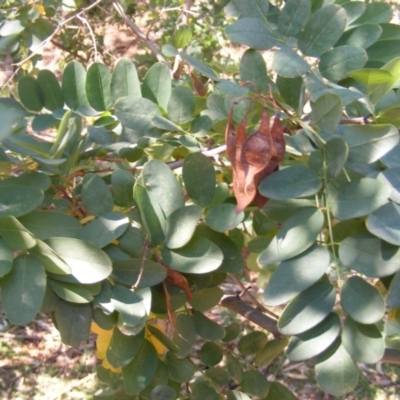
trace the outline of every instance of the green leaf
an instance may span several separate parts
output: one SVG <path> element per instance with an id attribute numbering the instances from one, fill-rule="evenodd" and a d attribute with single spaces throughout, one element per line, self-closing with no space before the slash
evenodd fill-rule
<path id="1" fill-rule="evenodd" d="M 140 332 L 143 328 L 147 318 L 147 311 L 143 302 L 143 298 L 129 289 L 120 285 L 116 284 L 112 291 L 111 302 L 115 309 L 120 314 L 119 317 L 123 324 L 120 328 L 125 330 L 125 326 L 129 327 L 129 333 L 135 335 Z M 125 331 L 128 335 L 128 330 Z"/>
<path id="2" fill-rule="evenodd" d="M 249 17 L 264 19 L 266 18 L 268 14 L 269 4 L 268 0 L 232 0 L 233 4 L 240 14 L 240 18 Z"/>
<path id="3" fill-rule="evenodd" d="M 348 77 L 349 76 L 358 82 L 365 84 L 367 86 L 377 85 L 389 82 L 393 79 L 393 75 L 388 71 L 380 69 L 366 68 L 359 69 L 349 72 L 348 73 Z"/>
<path id="4" fill-rule="evenodd" d="M 112 107 L 113 103 L 111 95 L 111 91 L 110 87 L 111 83 L 111 75 L 108 69 L 105 65 L 101 63 L 95 62 L 89 68 L 87 72 L 85 87 L 86 92 L 88 100 L 90 104 L 95 110 L 100 111 L 104 111 L 108 110 Z"/>
<path id="5" fill-rule="evenodd" d="M 379 180 L 386 183 L 390 185 L 392 190 L 389 198 L 395 202 L 400 204 L 400 168 L 398 167 L 394 167 L 396 168 L 392 168 L 382 171 L 378 176 L 378 180 Z"/>
<path id="6" fill-rule="evenodd" d="M 92 308 L 90 304 L 78 304 L 60 301 L 56 307 L 55 314 L 56 325 L 61 335 L 62 342 L 73 347 L 79 347 L 82 342 L 86 342 L 89 336 L 91 323 L 92 323 Z"/>
<path id="7" fill-rule="evenodd" d="M 184 164 L 183 162 L 182 176 L 185 186 L 186 191 L 193 202 L 201 207 L 205 207 L 210 204 L 214 197 L 215 192 L 216 178 L 214 168 L 211 160 L 202 154 L 200 153 L 191 153 L 185 157 Z"/>
<path id="8" fill-rule="evenodd" d="M 257 352 L 254 359 L 254 363 L 259 367 L 266 366 L 270 365 L 274 359 L 280 355 L 288 344 L 288 340 L 285 338 L 281 339 L 276 339 L 270 340 L 260 349 Z"/>
<path id="9" fill-rule="evenodd" d="M 221 397 L 211 384 L 206 380 L 204 379 L 198 379 L 190 385 L 191 390 L 191 394 L 190 396 L 191 400 L 205 400 L 203 399 L 212 400 L 220 400 Z"/>
<path id="10" fill-rule="evenodd" d="M 113 172 L 111 177 L 112 191 L 113 189 L 114 204 L 121 207 L 131 207 L 134 205 L 133 194 L 133 189 L 135 181 L 133 174 L 126 170 L 118 169 Z"/>
<path id="11" fill-rule="evenodd" d="M 0 186 L 0 217 L 12 216 L 17 217 L 27 214 L 37 208 L 43 202 L 44 194 L 39 188 L 27 186 L 14 185 Z"/>
<path id="12" fill-rule="evenodd" d="M 169 350 L 175 353 L 179 352 L 179 347 L 165 334 L 159 329 L 155 326 L 151 325 L 151 323 L 147 323 L 149 324 L 146 324 L 146 332 L 150 337 L 151 338 L 152 336 Z"/>
<path id="13" fill-rule="evenodd" d="M 22 103 L 28 110 L 36 112 L 40 112 L 44 106 L 45 101 L 43 92 L 39 84 L 36 79 L 30 76 L 25 76 L 20 79 L 18 83 L 18 92 L 20 99 Z"/>
<path id="14" fill-rule="evenodd" d="M 252 331 L 246 335 L 242 336 L 237 344 L 237 348 L 239 352 L 245 355 L 256 354 L 260 349 L 264 347 L 268 340 L 268 338 L 266 334 L 260 331 Z"/>
<path id="15" fill-rule="evenodd" d="M 270 387 L 268 395 L 264 400 L 296 400 L 296 398 L 294 394 L 288 389 L 280 383 L 278 382 L 270 382 Z"/>
<path id="16" fill-rule="evenodd" d="M 382 277 L 390 275 L 394 273 L 400 269 L 400 252 L 399 248 L 379 239 L 367 232 L 363 232 L 349 236 L 339 245 L 339 257 L 343 265 L 347 267 L 363 274 L 369 277 Z"/>
<path id="17" fill-rule="evenodd" d="M 341 303 L 342 307 L 354 321 L 363 324 L 371 324 L 376 323 L 384 317 L 385 311 L 385 303 L 379 291 L 359 276 L 351 276 L 345 283 L 342 288 L 341 295 Z"/>
<path id="18" fill-rule="evenodd" d="M 400 246 L 400 206 L 394 203 L 390 202 L 385 204 L 377 210 L 368 216 L 366 223 L 367 228 L 371 233 L 385 241 L 394 245 Z"/>
<path id="19" fill-rule="evenodd" d="M 342 46 L 336 47 L 323 54 L 321 57 L 319 65 L 319 70 L 322 76 L 332 81 L 338 81 L 346 78 L 349 72 L 356 69 L 361 68 L 364 66 L 368 59 L 366 52 L 362 48 L 351 45 Z"/>
<path id="20" fill-rule="evenodd" d="M 216 340 L 221 340 L 225 334 L 225 330 L 222 326 L 210 319 L 201 312 L 197 310 L 194 310 L 193 317 L 195 324 L 196 331 L 198 335 L 207 340 L 215 341 Z"/>
<path id="21" fill-rule="evenodd" d="M 306 251 L 295 257 L 285 261 L 279 264 L 269 281 L 267 286 L 264 291 L 263 296 L 263 302 L 269 306 L 274 306 L 283 304 L 309 287 L 319 280 L 324 274 L 328 268 L 330 263 L 330 252 L 324 247 L 314 245 Z"/>
<path id="22" fill-rule="evenodd" d="M 114 68 L 111 79 L 111 91 L 112 99 L 114 103 L 119 99 L 123 97 L 129 96 L 139 98 L 141 97 L 141 90 L 137 72 L 135 65 L 132 61 L 126 58 L 121 58 L 117 63 Z"/>
<path id="23" fill-rule="evenodd" d="M 180 52 L 179 55 L 180 57 L 195 69 L 201 74 L 206 77 L 214 81 L 219 81 L 218 77 L 212 69 L 201 61 L 194 57 L 189 55 L 184 52 Z"/>
<path id="24" fill-rule="evenodd" d="M 265 197 L 277 200 L 282 200 L 300 197 L 307 197 L 317 193 L 320 189 L 322 185 L 321 181 L 314 171 L 304 166 L 293 166 L 275 172 L 260 182 L 259 189 L 260 193 Z"/>
<path id="25" fill-rule="evenodd" d="M 187 87 L 182 86 L 178 86 L 172 90 L 171 95 L 168 102 L 167 109 L 168 115 L 171 120 L 176 123 L 180 124 L 184 124 L 192 120 L 194 115 L 195 107 L 195 101 L 194 96 L 191 90 Z"/>
<path id="26" fill-rule="evenodd" d="M 78 239 L 61 237 L 47 239 L 45 243 L 54 250 L 71 269 L 73 275 L 81 284 L 89 284 L 99 282 L 106 278 L 110 275 L 112 269 L 111 265 L 111 261 L 105 253 L 92 244 Z"/>
<path id="27" fill-rule="evenodd" d="M 199 311 L 206 311 L 217 305 L 221 299 L 224 293 L 219 287 L 214 287 L 212 288 L 205 288 L 197 291 L 193 294 L 193 298 L 192 303 L 193 308 Z"/>
<path id="28" fill-rule="evenodd" d="M 168 352 L 165 357 L 165 361 L 168 368 L 169 375 L 172 380 L 178 382 L 189 382 L 193 376 L 195 371 L 192 362 L 187 359 L 181 359 L 176 356 L 173 352 Z"/>
<path id="29" fill-rule="evenodd" d="M 162 130 L 171 131 L 182 131 L 182 128 L 177 125 L 166 118 L 159 116 L 155 116 L 152 120 L 152 125 L 157 128 Z M 180 115 L 177 116 L 180 117 Z M 186 137 L 188 136 L 183 136 Z"/>
<path id="30" fill-rule="evenodd" d="M 82 64 L 76 61 L 72 61 L 68 63 L 64 70 L 62 80 L 62 90 L 64 97 L 65 102 L 68 107 L 72 110 L 77 110 L 81 107 L 85 108 L 89 107 L 89 103 L 87 97 L 85 87 L 86 76 L 86 72 Z"/>
<path id="31" fill-rule="evenodd" d="M 156 372 L 158 363 L 157 354 L 152 344 L 148 341 L 144 340 L 142 345 L 138 352 L 130 363 L 122 369 L 122 373 L 125 391 L 130 395 L 135 395 L 147 387 L 151 382 Z"/>
<path id="32" fill-rule="evenodd" d="M 244 212 L 236 213 L 236 205 L 224 203 L 225 204 L 219 204 L 211 208 L 207 213 L 205 217 L 205 221 L 208 226 L 214 230 L 218 232 L 224 232 L 234 228 L 242 221 L 244 217 Z"/>
<path id="33" fill-rule="evenodd" d="M 264 93 L 268 91 L 268 85 L 271 81 L 267 74 L 266 64 L 264 59 L 260 53 L 255 50 L 249 49 L 244 52 L 241 58 L 240 63 L 240 80 L 243 82 L 251 82 L 255 85 L 259 92 Z M 253 91 L 255 89 L 249 88 Z"/>
<path id="34" fill-rule="evenodd" d="M 233 390 L 229 392 L 228 393 L 227 399 L 230 400 L 251 400 L 245 393 L 234 390 Z"/>
<path id="35" fill-rule="evenodd" d="M 100 216 L 84 226 L 76 237 L 92 244 L 99 248 L 102 248 L 111 243 L 125 232 L 129 224 L 129 219 L 123 214 L 119 212 L 115 212 L 111 211 Z"/>
<path id="36" fill-rule="evenodd" d="M 146 98 L 159 105 L 166 111 L 171 93 L 171 76 L 169 68 L 163 63 L 154 63 L 147 72 L 144 78 L 142 86 L 142 95 Z M 138 111 L 140 111 L 141 107 L 138 107 Z"/>
<path id="37" fill-rule="evenodd" d="M 51 183 L 49 176 L 43 173 L 35 172 L 28 172 L 16 177 L 11 177 L 7 179 L 0 180 L 0 188 L 5 187 L 18 185 L 19 186 L 34 187 L 43 190 L 41 191 L 46 191 L 50 187 Z"/>
<path id="38" fill-rule="evenodd" d="M 370 214 L 386 203 L 390 194 L 390 187 L 387 185 L 375 179 L 369 178 L 361 178 L 361 179 L 353 181 L 341 187 L 338 192 L 329 199 L 330 207 L 335 218 L 342 220 L 346 220 Z"/>
<path id="39" fill-rule="evenodd" d="M 340 396 L 352 390 L 358 382 L 359 372 L 357 365 L 346 351 L 344 347 L 338 340 L 335 344 L 317 358 L 317 362 L 315 368 L 317 381 L 320 387 L 325 391 L 335 396 Z"/>
<path id="40" fill-rule="evenodd" d="M 189 242 L 188 244 L 181 248 L 174 251 L 170 250 L 165 247 L 162 250 L 162 256 L 165 263 L 172 268 L 180 272 L 187 273 L 201 274 L 210 272 L 216 270 L 221 265 L 223 258 L 223 253 L 217 246 L 207 239 L 195 235 Z"/>
<path id="41" fill-rule="evenodd" d="M 346 13 L 344 9 L 335 4 L 330 4 L 320 9 L 313 14 L 304 28 L 302 33 L 299 38 L 298 45 L 299 49 L 304 55 L 316 57 L 320 56 L 332 47 L 338 40 L 344 31 L 346 24 Z"/>
<path id="42" fill-rule="evenodd" d="M 400 308 L 400 292 L 399 288 L 400 284 L 400 274 L 397 272 L 391 280 L 386 301 L 387 306 L 391 308 Z"/>
<path id="43" fill-rule="evenodd" d="M 4 241 L 0 239 L 0 277 L 2 277 L 10 272 L 13 266 L 14 257 L 13 256 L 13 251 Z"/>
<path id="44" fill-rule="evenodd" d="M 113 270 L 110 276 L 119 284 L 132 286 L 137 282 L 142 269 L 142 273 L 139 282 L 138 287 L 147 287 L 154 286 L 164 281 L 166 277 L 166 268 L 163 266 L 153 261 L 145 259 L 142 263 L 142 259 L 137 258 L 133 259 L 129 259 L 117 261 L 113 263 Z"/>
<path id="45" fill-rule="evenodd" d="M 116 326 L 113 331 L 109 345 L 107 349 L 106 356 L 107 361 L 115 368 L 125 367 L 127 365 L 133 360 L 138 353 L 145 340 L 144 337 L 144 330 L 137 334 L 138 335 L 130 336 L 124 335 Z"/>
<path id="46" fill-rule="evenodd" d="M 77 219 L 67 214 L 56 211 L 34 211 L 19 218 L 19 220 L 25 228 L 31 232 L 37 239 L 45 240 L 51 237 L 68 237 L 73 238 L 79 236 L 79 232 L 82 230 L 82 226 Z"/>
<path id="47" fill-rule="evenodd" d="M 400 26 L 396 24 L 387 23 L 383 23 L 379 25 L 382 29 L 382 33 L 379 39 L 380 41 L 396 39 L 400 39 Z"/>
<path id="48" fill-rule="evenodd" d="M 175 28 L 174 37 L 174 43 L 176 48 L 183 48 L 187 47 L 190 43 L 192 39 L 192 30 L 190 26 L 188 25 L 180 25 Z"/>
<path id="49" fill-rule="evenodd" d="M 176 392 L 173 388 L 163 385 L 158 385 L 152 390 L 151 395 L 152 400 L 172 400 L 176 399 Z"/>
<path id="50" fill-rule="evenodd" d="M 322 212 L 318 209 L 311 207 L 306 207 L 297 211 L 288 218 L 282 225 L 276 236 L 272 240 L 268 247 L 259 255 L 258 262 L 261 265 L 266 265 L 292 258 L 300 254 L 311 247 L 322 228 L 324 223 L 324 217 Z"/>
<path id="51" fill-rule="evenodd" d="M 336 178 L 344 166 L 347 160 L 349 152 L 348 146 L 344 140 L 338 137 L 337 137 L 330 140 L 325 144 L 326 164 L 328 172 L 331 177 Z"/>
<path id="52" fill-rule="evenodd" d="M 345 44 L 365 49 L 369 47 L 379 39 L 382 33 L 382 28 L 378 25 L 369 24 L 371 25 L 364 25 L 352 30 L 347 33 L 348 37 L 346 39 Z M 342 42 L 342 40 L 339 41 Z"/>
<path id="53" fill-rule="evenodd" d="M 212 366 L 216 365 L 220 363 L 223 357 L 223 353 L 221 348 L 216 343 L 212 342 L 208 342 L 204 343 L 200 350 L 200 358 L 203 363 L 207 366 Z"/>
<path id="54" fill-rule="evenodd" d="M 315 101 L 311 102 L 311 106 L 312 110 L 311 117 L 314 123 L 321 129 L 329 133 L 334 133 L 341 119 L 343 106 L 341 98 L 337 95 L 328 93 L 321 96 Z"/>
<path id="55" fill-rule="evenodd" d="M 319 281 L 295 297 L 285 308 L 278 321 L 278 328 L 283 335 L 298 335 L 314 327 L 322 321 L 331 311 L 335 302 L 336 293 L 334 288 L 331 284 L 324 281 Z"/>
<path id="56" fill-rule="evenodd" d="M 57 295 L 64 300 L 73 303 L 77 303 L 81 304 L 88 303 L 92 302 L 95 295 L 97 295 L 100 291 L 101 287 L 100 283 L 89 285 L 83 285 L 75 283 L 63 282 L 58 281 L 50 279 L 49 278 L 48 282 L 50 286 Z"/>
<path id="57" fill-rule="evenodd" d="M 152 120 L 156 116 L 161 116 L 160 110 L 155 103 L 145 98 L 138 98 L 134 96 L 128 96 L 119 99 L 115 104 L 115 114 L 124 127 L 139 131 L 146 131 L 153 128 Z"/>
<path id="58" fill-rule="evenodd" d="M 10 246 L 13 250 L 24 250 L 32 248 L 36 245 L 36 241 L 32 234 L 15 218 L 10 216 L 8 217 L 0 217 L 0 233 L 3 239 L 9 247 Z"/>
<path id="59" fill-rule="evenodd" d="M 36 240 L 36 246 L 30 249 L 30 253 L 40 260 L 43 264 L 46 270 L 47 271 L 54 274 L 69 275 L 71 274 L 71 269 L 60 257 L 57 253 L 46 244 L 40 240 Z"/>
<path id="60" fill-rule="evenodd" d="M 302 105 L 304 93 L 304 89 L 303 80 L 301 77 L 295 78 L 284 78 L 278 75 L 276 82 L 280 94 L 283 98 L 285 103 L 292 107 L 294 110 L 298 110 Z"/>
<path id="61" fill-rule="evenodd" d="M 152 204 L 148 192 L 145 187 L 141 185 L 135 184 L 134 189 L 134 198 L 140 212 L 141 220 L 143 226 L 149 238 L 149 240 L 152 246 L 155 246 L 162 242 L 165 238 L 164 230 Z"/>
<path id="62" fill-rule="evenodd" d="M 392 16 L 392 12 L 390 4 L 386 3 L 370 3 L 366 5 L 366 9 L 358 19 L 352 23 L 352 26 L 356 26 L 368 24 L 378 24 L 388 22 Z"/>
<path id="63" fill-rule="evenodd" d="M 390 92 L 391 89 L 396 86 L 400 78 L 400 57 L 398 57 L 400 54 L 395 54 L 398 56 L 395 58 L 391 54 L 388 61 L 380 70 L 387 71 L 391 74 L 392 78 L 384 83 L 379 84 L 375 86 L 368 88 L 368 96 L 373 104 L 377 104 L 380 99 Z M 394 45 L 389 41 L 384 41 L 385 46 L 379 46 L 381 42 L 378 42 L 376 47 L 378 51 L 382 48 L 384 51 L 388 45 Z M 367 51 L 369 52 L 373 50 L 372 47 Z M 395 42 L 400 42 L 399 40 Z M 389 46 L 389 51 L 391 48 Z M 369 57 L 371 55 L 368 53 Z"/>
<path id="64" fill-rule="evenodd" d="M 179 358 L 183 358 L 188 356 L 193 350 L 193 346 L 196 340 L 197 336 L 196 328 L 192 317 L 186 314 L 179 314 L 175 321 L 176 328 L 172 338 L 173 342 L 178 346 L 179 350 L 176 354 Z"/>
<path id="65" fill-rule="evenodd" d="M 357 19 L 364 13 L 366 8 L 366 4 L 364 2 L 360 1 L 356 1 L 352 2 L 342 2 L 344 3 L 340 6 L 345 9 L 347 16 L 347 26 L 351 25 L 351 23 Z"/>
<path id="66" fill-rule="evenodd" d="M 82 201 L 86 208 L 94 215 L 99 216 L 105 213 L 112 211 L 113 207 L 113 200 L 112 195 L 103 179 L 99 176 L 92 173 L 85 176 L 82 182 Z"/>
<path id="67" fill-rule="evenodd" d="M 49 110 L 52 111 L 63 108 L 64 106 L 64 96 L 59 83 L 56 76 L 50 71 L 45 69 L 39 71 L 37 78 L 37 81 L 43 93 L 44 97 L 44 107 Z"/>
<path id="68" fill-rule="evenodd" d="M 347 142 L 349 149 L 349 161 L 359 164 L 366 163 L 368 164 L 376 161 L 393 149 L 399 141 L 399 134 L 397 129 L 393 125 L 385 124 L 375 124 L 373 125 L 348 125 L 341 128 L 341 137 Z"/>
<path id="69" fill-rule="evenodd" d="M 245 17 L 226 27 L 225 32 L 228 37 L 232 42 L 248 46 L 257 50 L 268 50 L 277 44 L 276 35 L 275 33 L 262 19 L 250 17 Z"/>
<path id="70" fill-rule="evenodd" d="M 193 235 L 197 224 L 201 215 L 201 209 L 197 206 L 194 205 L 183 207 L 176 210 L 166 219 L 166 237 L 164 242 L 167 247 L 171 249 L 176 249 L 185 246 L 189 242 Z"/>
<path id="71" fill-rule="evenodd" d="M 251 371 L 245 371 L 243 374 L 243 378 L 241 383 L 241 387 L 244 392 L 257 397 L 263 398 L 267 395 L 269 391 L 270 385 L 266 378 L 257 370 Z"/>
<path id="72" fill-rule="evenodd" d="M 242 273 L 244 266 L 244 260 L 240 250 L 232 240 L 227 236 L 225 234 L 216 232 L 206 226 L 202 225 L 197 227 L 196 234 L 205 238 L 209 240 L 218 246 L 222 252 L 224 257 L 222 263 L 218 269 L 220 272 L 237 273 Z"/>
<path id="73" fill-rule="evenodd" d="M 0 117 L 2 122 L 0 126 L 0 140 L 4 140 L 8 136 L 15 132 L 17 129 L 18 131 L 22 122 L 22 118 L 28 115 L 28 113 L 16 100 L 9 98 L 5 98 L 0 100 Z"/>
<path id="74" fill-rule="evenodd" d="M 307 23 L 310 17 L 311 13 L 311 8 L 312 2 L 309 0 L 288 0 L 279 14 L 278 21 L 278 30 L 285 38 L 297 35 L 304 27 Z"/>
<path id="75" fill-rule="evenodd" d="M 2 279 L 1 290 L 1 294 L 2 306 L 7 318 L 12 323 L 16 325 L 26 325 L 34 318 L 41 308 L 46 288 L 46 277 L 44 268 L 40 261 L 29 255 L 21 255 L 15 259 L 13 269 Z"/>
<path id="76" fill-rule="evenodd" d="M 228 353 L 226 356 L 226 367 L 231 377 L 235 382 L 239 384 L 242 380 L 243 374 L 243 368 L 237 357 L 235 355 Z M 228 398 L 230 398 L 229 395 Z"/>
<path id="77" fill-rule="evenodd" d="M 371 364 L 378 362 L 382 357 L 384 353 L 385 347 L 384 341 L 382 335 L 376 325 L 366 325 L 355 322 L 350 317 L 346 317 L 343 327 L 342 339 L 343 346 L 352 358 L 360 362 Z"/>
<path id="78" fill-rule="evenodd" d="M 297 362 L 306 360 L 318 355 L 327 349 L 337 338 L 340 332 L 340 321 L 338 315 L 335 313 L 330 313 L 323 321 L 313 328 L 301 334 L 291 337 L 287 350 L 288 359 L 292 362 Z"/>
<path id="79" fill-rule="evenodd" d="M 276 73 L 285 78 L 294 78 L 299 77 L 303 75 L 309 71 L 311 67 L 304 59 L 295 52 L 289 48 L 285 47 L 281 47 L 274 55 L 273 64 L 273 69 Z"/>

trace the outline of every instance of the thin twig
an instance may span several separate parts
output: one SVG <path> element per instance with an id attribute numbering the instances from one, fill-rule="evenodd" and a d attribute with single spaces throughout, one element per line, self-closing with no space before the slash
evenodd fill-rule
<path id="1" fill-rule="evenodd" d="M 272 333 L 276 338 L 280 338 L 284 336 L 278 331 L 277 325 L 277 321 L 257 310 L 248 304 L 242 301 L 239 297 L 235 296 L 226 296 L 221 299 L 220 305 L 227 308 L 228 308 L 236 312 L 241 315 L 248 320 L 265 329 Z"/>
<path id="2" fill-rule="evenodd" d="M 142 277 L 144 272 L 144 265 L 147 258 L 148 244 L 148 240 L 145 240 L 143 244 L 142 251 L 142 255 L 140 268 L 138 277 L 135 283 L 132 287 L 134 289 L 136 289 L 140 283 Z"/>
<path id="3" fill-rule="evenodd" d="M 96 39 L 93 31 L 87 19 L 81 16 L 77 16 L 77 17 L 80 21 L 86 25 L 92 40 L 94 52 L 94 60 L 97 61 L 98 61 L 98 52 L 96 43 Z"/>
<path id="4" fill-rule="evenodd" d="M 244 285 L 242 281 L 236 276 L 234 274 L 230 274 L 231 279 L 238 285 L 241 287 L 242 291 L 246 294 L 257 309 L 277 319 L 279 318 L 279 316 L 269 310 L 260 303 L 250 292 Z"/>
<path id="5" fill-rule="evenodd" d="M 146 44 L 154 54 L 159 62 L 161 62 L 167 65 L 170 70 L 170 66 L 166 59 L 164 58 L 159 50 L 153 42 L 149 39 L 146 36 L 140 29 L 126 14 L 121 6 L 117 1 L 113 0 L 113 6 L 118 13 L 124 20 L 128 26 L 137 37 L 146 43 Z"/>

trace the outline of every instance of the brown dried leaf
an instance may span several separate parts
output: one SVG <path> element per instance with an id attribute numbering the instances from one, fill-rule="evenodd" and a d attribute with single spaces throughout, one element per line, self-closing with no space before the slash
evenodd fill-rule
<path id="1" fill-rule="evenodd" d="M 189 303 L 193 302 L 192 301 L 192 294 L 187 281 L 185 277 L 177 271 L 170 268 L 167 268 L 167 281 L 176 286 L 177 286 L 181 287 L 184 291 L 188 300 Z"/>
<path id="2" fill-rule="evenodd" d="M 207 90 L 205 86 L 199 79 L 195 74 L 193 71 L 190 74 L 191 79 L 196 93 L 200 96 L 202 97 L 206 96 L 207 92 Z"/>

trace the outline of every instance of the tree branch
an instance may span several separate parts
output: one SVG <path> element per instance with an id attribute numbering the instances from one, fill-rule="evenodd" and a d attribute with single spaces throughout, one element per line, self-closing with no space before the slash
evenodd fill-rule
<path id="1" fill-rule="evenodd" d="M 248 320 L 265 329 L 273 334 L 275 338 L 279 338 L 283 336 L 279 331 L 277 327 L 277 321 L 250 306 L 250 305 L 242 301 L 239 297 L 235 296 L 226 296 L 221 300 L 220 305 L 231 310 L 236 312 L 241 315 Z M 400 350 L 386 348 L 383 356 L 380 361 L 380 362 L 384 363 L 400 365 Z"/>
<path id="2" fill-rule="evenodd" d="M 123 19 L 128 26 L 137 37 L 141 40 L 146 43 L 146 44 L 154 54 L 159 62 L 166 64 L 170 69 L 170 66 L 166 59 L 163 56 L 159 50 L 151 40 L 146 37 L 146 36 L 139 28 L 126 14 L 121 6 L 117 1 L 113 0 L 113 6 L 117 12 Z"/>

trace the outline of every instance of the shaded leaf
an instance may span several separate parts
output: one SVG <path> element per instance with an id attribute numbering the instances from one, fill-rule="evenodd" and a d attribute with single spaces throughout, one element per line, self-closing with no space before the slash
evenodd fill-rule
<path id="1" fill-rule="evenodd" d="M 12 249 L 2 240 L 0 240 L 0 277 L 2 277 L 8 273 L 9 273 L 13 265 L 14 258 Z"/>
<path id="2" fill-rule="evenodd" d="M 314 245 L 306 251 L 295 257 L 280 263 L 274 272 L 265 289 L 262 297 L 265 304 L 272 306 L 283 304 L 309 287 L 319 280 L 323 276 L 330 264 L 330 255 L 328 250 L 324 247 Z"/>
<path id="3" fill-rule="evenodd" d="M 272 240 L 268 247 L 259 255 L 258 262 L 261 265 L 266 265 L 289 259 L 296 256 L 311 247 L 322 228 L 324 223 L 324 216 L 320 210 L 312 207 L 306 207 L 297 211 L 288 218 L 282 225 L 276 236 Z"/>
<path id="4" fill-rule="evenodd" d="M 343 346 L 352 358 L 358 361 L 370 364 L 378 362 L 383 357 L 385 345 L 382 335 L 376 325 L 366 325 L 355 322 L 349 317 L 347 317 L 343 325 L 342 340 Z"/>
<path id="5" fill-rule="evenodd" d="M 299 77 L 303 75 L 309 71 L 311 67 L 304 59 L 295 52 L 289 48 L 285 47 L 281 47 L 274 55 L 273 64 L 273 68 L 276 73 L 285 78 L 294 78 Z"/>
<path id="6" fill-rule="evenodd" d="M 113 207 L 113 200 L 112 195 L 103 179 L 96 174 L 92 173 L 87 175 L 83 178 L 82 185 L 82 201 L 86 208 L 94 215 L 99 216 L 105 213 L 112 211 Z"/>
<path id="7" fill-rule="evenodd" d="M 147 72 L 144 78 L 142 86 L 142 95 L 146 98 L 159 105 L 165 110 L 167 110 L 168 101 L 171 95 L 171 76 L 169 68 L 164 64 L 159 62 L 152 65 Z M 130 97 L 137 97 L 136 93 Z M 140 112 L 140 106 L 136 109 Z M 153 112 L 155 113 L 153 116 L 161 114 Z M 149 110 L 150 112 L 150 106 L 148 106 Z M 132 129 L 138 129 L 133 127 L 132 127 Z"/>
<path id="8" fill-rule="evenodd" d="M 278 328 L 283 335 L 298 335 L 312 328 L 318 324 L 330 313 L 335 302 L 335 298 L 336 296 L 334 287 L 330 284 L 323 281 L 319 281 L 295 297 L 285 308 L 278 321 Z"/>
<path id="9" fill-rule="evenodd" d="M 338 341 L 317 358 L 317 362 L 315 368 L 317 381 L 320 387 L 325 391 L 335 396 L 340 396 L 352 390 L 357 384 L 359 375 L 359 371 L 357 366 L 338 339 Z"/>
<path id="10" fill-rule="evenodd" d="M 240 61 L 240 78 L 242 82 L 251 82 L 255 85 L 259 92 L 264 93 L 268 91 L 268 85 L 271 81 L 267 74 L 266 64 L 264 59 L 260 53 L 256 50 L 248 49 L 243 54 Z M 250 87 L 251 90 L 254 91 L 254 89 Z"/>
<path id="11" fill-rule="evenodd" d="M 331 207 L 332 213 L 338 220 L 345 220 L 362 216 L 367 215 L 378 209 L 380 207 L 386 202 L 390 194 L 390 187 L 387 185 L 375 179 L 369 178 L 363 178 L 358 180 L 355 180 L 341 187 L 337 193 L 329 199 Z"/>
<path id="12" fill-rule="evenodd" d="M 16 325 L 26 325 L 34 318 L 41 308 L 46 289 L 46 277 L 44 268 L 40 261 L 29 255 L 23 255 L 16 258 L 12 270 L 2 279 L 1 288 L 1 294 L 2 306 L 7 318 L 12 323 Z"/>
<path id="13" fill-rule="evenodd" d="M 36 79 L 30 76 L 24 76 L 19 80 L 18 85 L 18 92 L 20 99 L 21 103 L 29 110 L 37 112 L 40 112 L 43 107 L 45 103 L 45 99 L 44 94 L 39 84 Z"/>
<path id="14" fill-rule="evenodd" d="M 192 120 L 195 109 L 195 101 L 194 96 L 191 90 L 187 87 L 181 86 L 172 89 L 171 95 L 168 102 L 167 109 L 168 115 L 171 120 L 176 123 L 180 124 L 184 124 Z"/>
<path id="15" fill-rule="evenodd" d="M 242 390 L 247 393 L 251 395 L 263 398 L 268 394 L 269 388 L 269 383 L 265 377 L 257 370 L 251 371 L 245 371 L 243 374 L 243 378 L 241 384 Z"/>
<path id="16" fill-rule="evenodd" d="M 297 362 L 306 360 L 318 355 L 327 349 L 335 341 L 339 334 L 341 329 L 339 317 L 336 313 L 330 313 L 325 319 L 316 326 L 309 330 L 301 334 L 291 337 L 287 350 L 288 359 L 292 362 Z"/>
<path id="17" fill-rule="evenodd" d="M 110 87 L 111 83 L 111 75 L 108 69 L 105 65 L 101 63 L 95 62 L 89 68 L 87 72 L 86 79 L 85 88 L 87 97 L 90 104 L 95 110 L 100 111 L 104 111 L 109 110 L 112 106 L 113 102 L 112 100 Z"/>
<path id="18" fill-rule="evenodd" d="M 210 204 L 214 197 L 215 192 L 216 178 L 214 168 L 211 160 L 202 154 L 200 153 L 191 153 L 185 157 L 182 170 L 182 176 L 186 190 L 193 202 L 201 207 L 205 207 Z"/>
<path id="19" fill-rule="evenodd" d="M 338 41 L 344 30 L 346 25 L 346 13 L 344 9 L 334 3 L 321 8 L 313 14 L 304 28 L 302 33 L 299 38 L 298 45 L 299 48 L 304 55 L 316 57 L 321 55 L 324 53 Z"/>
<path id="20" fill-rule="evenodd" d="M 0 186 L 0 217 L 12 216 L 17 217 L 27 214 L 35 209 L 43 202 L 44 196 L 43 191 L 35 187 L 15 185 Z"/>
<path id="21" fill-rule="evenodd" d="M 32 248 L 36 245 L 36 241 L 32 234 L 14 217 L 9 216 L 7 217 L 0 217 L 0 233 L 3 239 L 6 243 L 10 247 L 15 250 L 24 250 Z"/>
<path id="22" fill-rule="evenodd" d="M 267 50 L 273 47 L 277 43 L 276 38 L 276 34 L 272 30 L 262 19 L 250 17 L 245 17 L 226 27 L 225 32 L 231 41 L 235 43 L 242 44 L 257 50 Z"/>
<path id="23" fill-rule="evenodd" d="M 309 0 L 288 0 L 279 14 L 278 21 L 278 29 L 281 34 L 286 38 L 292 36 L 297 35 L 307 23 L 311 14 L 311 8 L 312 2 Z"/>
<path id="24" fill-rule="evenodd" d="M 339 247 L 339 257 L 344 266 L 361 273 L 369 277 L 381 277 L 391 275 L 400 269 L 400 252 L 399 248 L 379 239 L 367 232 L 362 232 L 349 236 L 343 240 Z"/>
<path id="25" fill-rule="evenodd" d="M 329 133 L 334 133 L 342 115 L 342 111 L 343 107 L 342 102 L 339 96 L 335 94 L 328 93 L 321 96 L 315 101 L 311 102 L 311 106 L 312 110 L 311 117 L 314 123 L 321 129 Z"/>
<path id="26" fill-rule="evenodd" d="M 130 96 L 140 98 L 141 96 L 141 91 L 140 84 L 137 73 L 135 65 L 132 61 L 126 58 L 121 58 L 117 63 L 114 68 L 112 75 L 111 82 L 111 92 L 112 98 L 114 102 L 123 97 Z"/>

